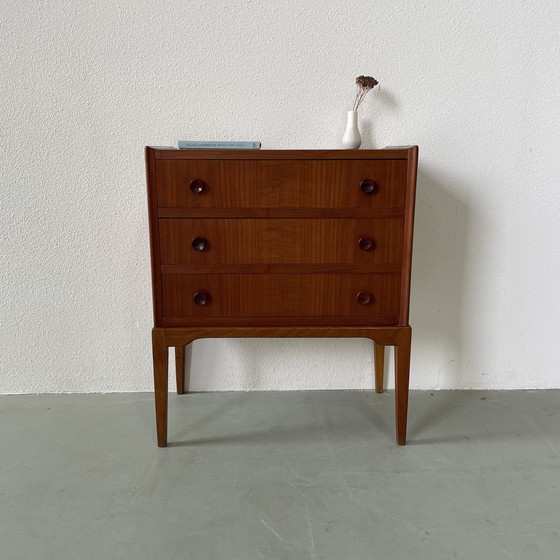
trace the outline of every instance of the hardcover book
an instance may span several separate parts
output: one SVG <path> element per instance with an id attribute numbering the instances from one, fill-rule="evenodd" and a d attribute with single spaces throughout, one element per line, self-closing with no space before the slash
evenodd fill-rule
<path id="1" fill-rule="evenodd" d="M 261 142 L 226 141 L 194 141 L 178 140 L 178 149 L 261 149 Z"/>

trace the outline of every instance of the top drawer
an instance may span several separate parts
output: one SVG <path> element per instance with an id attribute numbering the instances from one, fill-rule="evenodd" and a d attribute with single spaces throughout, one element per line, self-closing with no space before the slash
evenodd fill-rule
<path id="1" fill-rule="evenodd" d="M 157 198 L 159 207 L 212 208 L 361 208 L 404 207 L 407 166 L 407 160 L 188 160 L 158 160 L 156 164 Z"/>

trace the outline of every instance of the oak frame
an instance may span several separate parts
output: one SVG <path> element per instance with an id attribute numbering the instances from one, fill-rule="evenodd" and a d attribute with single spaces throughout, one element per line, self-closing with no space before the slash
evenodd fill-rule
<path id="1" fill-rule="evenodd" d="M 411 342 L 412 330 L 409 325 L 396 327 L 231 327 L 206 327 L 202 330 L 198 327 L 170 328 L 153 328 L 152 333 L 157 440 L 159 447 L 167 447 L 168 405 L 169 347 L 174 347 L 176 352 L 175 357 L 177 388 L 177 394 L 185 394 L 185 346 L 196 340 L 204 338 L 295 338 L 299 337 L 318 338 L 326 337 L 331 338 L 368 338 L 374 342 L 375 354 L 375 391 L 382 394 L 384 377 L 384 356 L 385 346 L 394 346 L 395 356 L 395 399 L 396 441 L 398 445 L 404 445 L 406 441 Z"/>

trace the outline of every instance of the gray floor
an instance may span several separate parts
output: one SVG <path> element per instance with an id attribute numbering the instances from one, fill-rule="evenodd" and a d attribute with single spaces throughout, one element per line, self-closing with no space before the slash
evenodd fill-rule
<path id="1" fill-rule="evenodd" d="M 393 441 L 393 396 L 366 392 L 333 391 L 329 392 L 272 392 L 172 395 L 170 401 L 170 448 L 156 448 L 152 396 L 147 394 L 0 396 L 0 556 L 1 560 L 224 559 L 383 559 L 444 560 L 556 559 L 560 558 L 560 391 L 411 393 L 408 446 L 398 448 Z"/>

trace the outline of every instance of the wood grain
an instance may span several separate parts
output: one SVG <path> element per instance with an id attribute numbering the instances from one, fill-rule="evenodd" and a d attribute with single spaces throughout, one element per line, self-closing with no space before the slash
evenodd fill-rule
<path id="1" fill-rule="evenodd" d="M 409 321 L 410 290 L 412 260 L 413 236 L 414 225 L 415 207 L 417 173 L 418 155 L 418 147 L 414 146 L 409 152 L 406 183 L 406 201 L 403 242 L 404 240 L 403 250 L 401 292 L 400 315 L 399 324 L 404 325 L 408 325 Z"/>
<path id="2" fill-rule="evenodd" d="M 397 444 L 406 443 L 411 330 L 408 324 L 418 146 L 406 146 L 377 150 L 185 150 L 146 148 L 146 157 L 154 313 L 153 350 L 157 434 L 159 447 L 167 445 L 168 347 L 175 346 L 178 394 L 185 391 L 185 345 L 199 338 L 236 337 L 365 337 L 375 341 L 375 390 L 383 391 L 384 346 L 395 346 L 395 404 Z"/>
<path id="3" fill-rule="evenodd" d="M 384 393 L 384 368 L 385 346 L 374 341 L 374 355 L 375 385 L 375 389 L 377 393 Z"/>
<path id="4" fill-rule="evenodd" d="M 411 337 L 412 333 L 410 327 L 405 327 L 398 329 L 399 336 L 395 348 L 395 400 L 396 424 L 396 437 L 398 445 L 405 445 L 406 441 L 407 420 L 409 387 L 410 357 L 411 351 Z"/>
<path id="5" fill-rule="evenodd" d="M 256 326 L 239 327 L 235 326 L 210 326 L 203 329 L 196 327 L 168 328 L 164 329 L 165 333 L 166 343 L 169 346 L 185 345 L 195 340 L 207 338 L 339 338 L 367 338 L 385 346 L 393 346 L 398 344 L 400 330 L 404 327 L 332 326 L 287 326 L 262 327 Z"/>
<path id="6" fill-rule="evenodd" d="M 168 378 L 168 346 L 166 341 L 165 330 L 160 328 L 154 328 L 152 331 L 152 347 L 153 357 L 154 379 L 155 399 L 156 417 L 157 437 L 158 447 L 165 447 L 167 444 L 167 424 Z"/>
<path id="7" fill-rule="evenodd" d="M 175 358 L 176 378 L 177 394 L 184 394 L 185 390 L 185 345 L 180 345 L 175 347 Z"/>
<path id="8" fill-rule="evenodd" d="M 202 274 L 184 275 L 167 274 L 162 277 L 164 317 L 169 318 L 226 317 L 300 317 L 311 316 L 334 317 L 347 316 L 394 317 L 398 315 L 400 291 L 400 274 L 220 274 L 206 275 Z M 203 306 L 196 305 L 192 299 L 197 291 L 210 294 L 210 303 Z M 374 301 L 368 305 L 361 305 L 355 300 L 358 292 L 371 292 Z"/>
<path id="9" fill-rule="evenodd" d="M 154 346 L 160 348 L 162 344 L 169 346 L 183 346 L 195 340 L 203 338 L 297 338 L 301 337 L 312 338 L 367 338 L 373 341 L 376 347 L 395 346 L 395 392 L 396 440 L 399 445 L 404 445 L 406 441 L 407 413 L 408 409 L 408 390 L 410 363 L 411 329 L 409 326 L 401 327 L 301 327 L 294 326 L 282 327 L 240 327 L 236 326 L 230 327 L 217 326 L 203 328 L 186 328 L 153 329 L 160 331 L 157 335 L 158 341 Z M 167 435 L 162 432 L 167 426 L 167 399 L 162 399 L 162 387 L 156 386 L 156 402 L 158 434 L 158 445 L 164 447 L 167 443 Z M 163 362 L 158 370 L 164 372 Z M 160 352 L 159 357 L 162 361 L 164 354 Z"/>
<path id="10" fill-rule="evenodd" d="M 398 315 L 390 316 L 354 316 L 303 316 L 295 317 L 285 316 L 253 317 L 249 316 L 235 317 L 164 317 L 163 322 L 164 327 L 181 327 L 188 326 L 203 329 L 210 327 L 221 326 L 228 327 L 233 326 L 248 327 L 252 326 L 259 327 L 269 327 L 276 326 L 280 327 L 297 325 L 309 327 L 316 326 L 347 326 L 363 327 L 372 326 L 398 326 Z"/>
<path id="11" fill-rule="evenodd" d="M 151 266 L 152 284 L 152 300 L 153 306 L 154 326 L 158 327 L 162 325 L 162 316 L 161 303 L 162 299 L 161 288 L 159 238 L 159 223 L 157 217 L 158 213 L 158 209 L 156 189 L 155 152 L 153 149 L 145 148 L 145 155 L 148 203 Z"/>
<path id="12" fill-rule="evenodd" d="M 290 274 L 297 273 L 303 274 L 332 273 L 400 273 L 401 264 L 353 263 L 341 263 L 311 264 L 307 263 L 297 264 L 285 263 L 287 264 L 201 264 L 179 265 L 161 265 L 161 274 L 216 274 L 223 273 L 234 274 L 239 273 L 254 274 L 271 273 L 269 274 L 284 273 Z"/>
<path id="13" fill-rule="evenodd" d="M 371 207 L 361 208 L 294 208 L 290 207 L 282 208 L 218 208 L 160 207 L 157 214 L 161 218 L 379 218 L 404 217 L 404 207 L 384 208 L 375 208 Z"/>
<path id="14" fill-rule="evenodd" d="M 265 150 L 197 149 L 180 150 L 175 148 L 160 147 L 150 147 L 154 150 L 156 159 L 198 159 L 221 160 L 227 159 L 240 160 L 258 160 L 262 159 L 275 160 L 302 160 L 316 159 L 320 160 L 339 159 L 353 160 L 358 159 L 375 160 L 407 159 L 407 155 L 412 146 L 402 146 L 394 147 L 390 146 L 380 150 L 366 150 L 362 149 L 356 150 Z"/>
<path id="15" fill-rule="evenodd" d="M 156 166 L 158 206 L 163 207 L 216 208 L 267 208 L 271 207 L 286 208 L 359 208 L 404 207 L 407 162 L 403 160 L 312 160 L 308 161 L 270 160 L 183 160 L 157 160 Z M 373 194 L 364 194 L 359 185 L 365 177 L 375 180 L 377 188 Z M 202 193 L 194 194 L 188 186 L 195 179 L 203 180 L 206 185 Z"/>
<path id="16" fill-rule="evenodd" d="M 330 263 L 367 263 L 371 264 L 400 263 L 402 258 L 403 239 L 403 220 L 399 218 L 382 219 L 246 219 L 162 219 L 159 224 L 161 264 L 191 264 Z M 192 245 L 193 239 L 202 239 L 206 242 L 204 250 L 196 251 Z M 371 239 L 374 246 L 369 250 L 360 249 L 360 240 Z"/>

